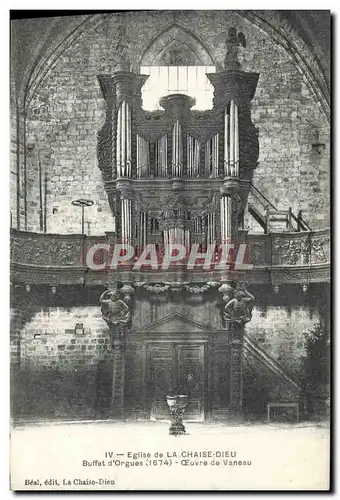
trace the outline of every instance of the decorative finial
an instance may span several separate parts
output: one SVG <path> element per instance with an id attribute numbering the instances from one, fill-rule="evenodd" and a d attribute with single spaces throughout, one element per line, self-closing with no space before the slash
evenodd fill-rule
<path id="1" fill-rule="evenodd" d="M 117 65 L 121 70 L 125 70 L 130 71 L 130 63 L 127 56 L 129 47 L 130 46 L 130 42 L 127 37 L 126 28 L 125 24 L 120 24 L 117 28 L 117 41 L 115 49 Z"/>
<path id="2" fill-rule="evenodd" d="M 227 51 L 225 59 L 225 70 L 235 70 L 240 69 L 241 65 L 238 58 L 239 48 L 241 46 L 246 48 L 246 42 L 245 35 L 241 32 L 237 33 L 236 27 L 231 27 L 228 32 L 228 37 L 226 41 Z"/>

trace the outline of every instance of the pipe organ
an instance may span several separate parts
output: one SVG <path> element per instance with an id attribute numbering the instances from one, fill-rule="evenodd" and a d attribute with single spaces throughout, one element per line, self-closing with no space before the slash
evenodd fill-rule
<path id="1" fill-rule="evenodd" d="M 109 200 L 116 213 L 116 237 L 139 247 L 155 241 L 162 244 L 179 243 L 188 246 L 197 241 L 206 244 L 225 242 L 237 239 L 239 218 L 246 205 L 252 175 L 258 159 L 258 134 L 251 120 L 250 106 L 257 84 L 258 74 L 239 71 L 206 74 L 214 88 L 213 109 L 205 111 L 192 111 L 195 100 L 189 96 L 180 94 L 167 95 L 160 100 L 161 111 L 146 111 L 142 109 L 141 88 L 149 76 L 126 71 L 117 71 L 112 75 L 98 76 L 107 102 L 113 111 L 107 115 L 113 120 L 112 155 L 116 165 L 104 172 Z M 171 213 L 165 209 L 166 200 L 170 197 L 181 197 L 182 201 Z M 212 194 L 217 203 L 209 206 L 208 199 Z M 105 139 L 100 146 L 107 147 Z"/>
<path id="2" fill-rule="evenodd" d="M 155 244 L 160 255 L 166 250 L 161 247 L 173 244 L 185 245 L 188 254 L 193 250 L 211 257 L 216 261 L 217 251 L 213 252 L 212 245 L 236 245 L 247 236 L 240 225 L 259 154 L 258 133 L 251 119 L 251 102 L 254 96 L 259 74 L 241 71 L 237 56 L 236 38 L 231 28 L 225 71 L 206 74 L 214 89 L 213 108 L 205 111 L 192 110 L 196 101 L 188 95 L 172 94 L 160 98 L 158 111 L 142 110 L 141 88 L 149 77 L 129 71 L 130 65 L 116 67 L 112 74 L 98 76 L 107 107 L 106 120 L 101 130 L 98 145 L 98 158 L 111 208 L 115 215 L 116 229 L 112 237 L 112 243 L 120 242 L 132 244 L 139 256 L 148 244 Z M 210 329 L 205 348 L 209 359 L 206 371 L 202 370 L 202 389 L 199 397 L 190 399 L 195 416 L 205 411 L 213 418 L 223 415 L 228 419 L 242 414 L 242 342 L 244 326 L 240 320 L 234 322 L 225 309 L 242 281 L 247 281 L 243 270 L 235 273 L 227 266 L 210 270 L 210 266 L 194 269 L 182 261 L 167 270 L 159 267 L 148 270 L 137 270 L 129 264 L 116 275 L 108 275 L 112 280 L 124 285 L 121 289 L 131 290 L 131 282 L 143 288 L 134 297 L 144 315 L 149 313 L 144 301 L 152 301 L 152 318 L 162 317 L 163 310 L 156 309 L 164 302 L 174 313 L 184 302 L 190 309 L 200 302 L 200 308 L 209 319 L 213 310 L 221 311 L 220 327 L 215 323 L 213 336 Z M 134 415 L 149 416 L 148 403 L 154 401 L 151 408 L 157 408 L 156 393 L 152 384 L 138 372 L 133 372 L 138 358 L 148 374 L 157 375 L 158 352 L 154 351 L 154 358 L 143 355 L 149 347 L 144 342 L 151 332 L 139 330 L 141 314 L 131 318 L 132 330 L 126 335 L 127 361 L 131 369 L 124 372 L 123 342 L 120 330 L 110 326 L 113 333 L 119 335 L 119 342 L 122 348 L 114 363 L 113 401 L 120 403 L 111 410 L 118 414 L 124 407 L 124 394 L 129 394 L 125 401 L 133 409 Z M 173 373 L 173 362 L 177 367 L 180 357 L 173 361 L 174 347 L 165 337 L 173 334 L 160 330 L 158 338 L 152 330 L 152 343 L 156 337 L 166 346 L 169 372 Z M 187 345 L 187 332 L 185 324 L 174 335 Z M 225 247 L 217 249 L 227 258 L 234 254 Z M 137 341 L 129 343 L 131 334 L 143 347 L 137 352 Z M 197 361 L 206 359 L 202 348 L 202 355 L 196 352 Z M 165 401 L 163 393 L 159 392 L 163 406 Z M 143 400 L 143 405 L 133 402 Z"/>

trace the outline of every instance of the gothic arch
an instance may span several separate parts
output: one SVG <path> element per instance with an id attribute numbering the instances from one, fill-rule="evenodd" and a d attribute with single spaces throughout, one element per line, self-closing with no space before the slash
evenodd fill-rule
<path id="1" fill-rule="evenodd" d="M 293 26 L 287 19 L 283 19 L 278 11 L 236 11 L 241 18 L 245 18 L 264 32 L 288 52 L 306 77 L 308 86 L 320 102 L 323 110 L 328 120 L 330 119 L 329 83 L 323 63 L 322 52 L 315 39 L 312 43 L 308 38 L 303 42 L 300 27 L 300 18 L 295 14 L 297 18 Z M 101 13 L 71 18 L 70 24 L 59 28 L 58 36 L 49 38 L 37 43 L 32 55 L 22 69 L 20 77 L 14 74 L 16 81 L 17 100 L 24 105 L 28 103 L 50 70 L 56 63 L 66 48 L 73 44 L 87 29 L 105 21 L 106 14 Z M 187 56 L 194 57 L 204 65 L 217 65 L 212 56 L 212 50 L 197 34 L 193 34 L 188 27 L 177 21 L 161 29 L 145 51 L 140 60 L 140 65 L 150 65 L 157 64 L 157 57 L 162 57 L 166 48 L 177 43 L 187 46 Z M 217 72 L 223 68 L 217 67 Z M 316 59 L 315 52 L 319 55 Z"/>
<path id="2" fill-rule="evenodd" d="M 196 65 L 211 66 L 216 65 L 205 43 L 200 38 L 185 27 L 176 22 L 171 24 L 166 27 L 153 39 L 141 58 L 140 62 L 140 66 L 149 66 L 165 64 L 167 55 L 172 53 L 175 56 L 170 64 L 178 65 Z M 178 54 L 178 60 L 176 61 L 174 48 Z M 187 64 L 186 61 L 190 62 Z"/>

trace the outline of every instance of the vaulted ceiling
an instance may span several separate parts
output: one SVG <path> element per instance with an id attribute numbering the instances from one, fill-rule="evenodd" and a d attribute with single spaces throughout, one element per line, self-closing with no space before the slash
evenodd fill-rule
<path id="1" fill-rule="evenodd" d="M 47 72 L 50 66 L 66 47 L 71 43 L 92 24 L 100 21 L 105 13 L 97 14 L 82 14 L 75 16 L 36 18 L 15 20 L 11 22 L 11 78 L 12 96 L 21 101 L 34 84 L 37 74 L 43 74 Z M 236 11 L 263 30 L 300 60 L 306 73 L 308 73 L 322 99 L 329 102 L 330 86 L 330 12 L 325 10 L 313 11 Z M 164 44 L 164 37 L 160 38 L 155 43 Z"/>

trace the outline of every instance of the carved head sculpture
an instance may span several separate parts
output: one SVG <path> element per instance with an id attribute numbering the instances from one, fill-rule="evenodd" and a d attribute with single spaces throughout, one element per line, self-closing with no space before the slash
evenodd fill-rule
<path id="1" fill-rule="evenodd" d="M 119 300 L 120 296 L 118 292 L 111 292 L 110 295 L 110 299 L 114 302 L 118 300 Z"/>
<path id="2" fill-rule="evenodd" d="M 244 293 L 242 291 L 238 291 L 234 294 L 234 298 L 238 301 L 242 301 L 243 297 L 244 299 Z"/>

